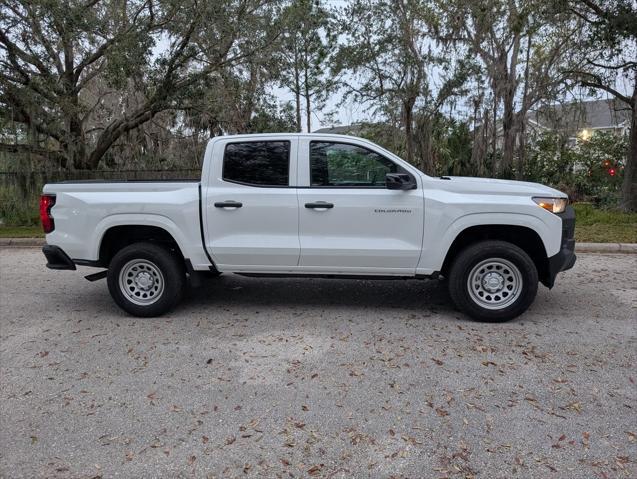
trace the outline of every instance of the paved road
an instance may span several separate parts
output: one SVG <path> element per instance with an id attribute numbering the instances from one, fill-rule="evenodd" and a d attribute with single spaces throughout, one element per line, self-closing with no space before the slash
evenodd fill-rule
<path id="1" fill-rule="evenodd" d="M 441 283 L 413 281 L 260 280 L 228 275 L 209 282 L 173 313 L 157 320 L 127 317 L 112 304 L 104 282 L 88 283 L 79 272 L 46 271 L 38 250 L 0 250 L 0 405 L 0 477 L 260 477 L 637 478 L 637 255 L 582 255 L 575 269 L 562 275 L 553 291 L 542 288 L 530 312 L 512 323 L 493 325 L 470 322 L 452 309 Z"/>

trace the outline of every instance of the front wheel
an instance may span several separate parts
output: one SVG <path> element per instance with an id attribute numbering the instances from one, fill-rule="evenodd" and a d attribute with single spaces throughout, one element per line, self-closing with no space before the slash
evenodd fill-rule
<path id="1" fill-rule="evenodd" d="M 119 251 L 113 258 L 109 266 L 107 278 L 109 291 L 115 302 L 125 311 L 132 315 L 142 317 L 152 317 L 161 315 L 173 308 L 180 300 L 183 294 L 186 279 L 184 267 L 181 261 L 168 249 L 154 243 L 143 242 L 130 245 Z"/>
<path id="2" fill-rule="evenodd" d="M 451 298 L 458 308 L 473 318 L 481 321 L 494 322 L 506 321 L 515 318 L 527 310 L 536 296 L 538 285 L 538 273 L 535 264 L 525 251 L 513 244 L 503 241 L 488 240 L 474 244 L 461 251 L 451 266 L 448 285 Z"/>

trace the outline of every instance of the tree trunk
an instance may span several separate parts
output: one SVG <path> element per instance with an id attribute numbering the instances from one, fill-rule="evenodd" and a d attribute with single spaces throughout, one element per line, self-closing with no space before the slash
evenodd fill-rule
<path id="1" fill-rule="evenodd" d="M 310 133 L 311 131 L 311 93 L 309 90 L 309 81 L 307 67 L 304 70 L 304 94 L 306 105 L 306 122 L 307 132 Z"/>
<path id="2" fill-rule="evenodd" d="M 301 108 L 300 83 L 300 76 L 298 54 L 296 44 L 294 50 L 294 81 L 295 87 L 294 92 L 295 96 L 296 116 L 296 131 L 300 133 L 302 130 Z"/>
<path id="3" fill-rule="evenodd" d="M 310 133 L 311 131 L 311 100 L 309 92 L 308 91 L 305 98 L 306 100 L 306 120 L 307 132 Z"/>
<path id="4" fill-rule="evenodd" d="M 519 135 L 518 154 L 516 172 L 516 178 L 521 181 L 524 177 L 524 169 L 526 161 L 527 134 L 526 121 L 526 113 L 519 121 Z"/>
<path id="5" fill-rule="evenodd" d="M 501 172 L 505 178 L 512 178 L 517 132 L 517 118 L 515 112 L 515 98 L 518 85 L 517 73 L 518 57 L 521 37 L 519 32 L 514 29 L 514 37 L 510 55 L 506 52 L 503 56 L 503 73 L 502 78 L 504 82 L 503 109 L 503 152 Z M 517 11 L 511 12 L 517 19 Z M 510 2 L 513 7 L 516 3 Z M 509 63 L 507 67 L 507 59 Z"/>
<path id="6" fill-rule="evenodd" d="M 143 108 L 139 110 L 128 119 L 123 119 L 113 122 L 106 128 L 102 132 L 98 138 L 95 148 L 91 152 L 88 158 L 87 164 L 90 169 L 96 168 L 100 160 L 113 144 L 125 133 L 152 119 L 158 113 L 158 109 L 148 108 Z"/>
<path id="7" fill-rule="evenodd" d="M 493 96 L 494 94 L 493 103 L 492 121 L 491 142 L 491 151 L 492 155 L 491 168 L 491 173 L 493 177 L 497 176 L 498 167 L 497 154 L 497 132 L 498 128 L 497 119 L 497 114 L 499 103 L 499 97 L 497 87 L 494 79 L 493 86 Z"/>
<path id="8" fill-rule="evenodd" d="M 621 209 L 627 212 L 637 212 L 637 84 L 636 82 L 632 97 L 631 124 L 629 149 L 624 170 L 624 176 L 622 186 L 622 197 L 620 205 Z"/>
<path id="9" fill-rule="evenodd" d="M 75 56 L 75 52 L 72 41 L 65 33 L 62 38 L 63 49 L 64 69 L 62 77 L 63 97 L 62 108 L 67 137 L 66 142 L 66 151 L 72 166 L 76 169 L 85 169 L 89 168 L 87 155 L 86 140 L 80 115 L 80 105 L 74 68 Z"/>
<path id="10" fill-rule="evenodd" d="M 482 148 L 480 161 L 478 163 L 478 176 L 484 177 L 486 173 L 486 168 L 485 162 L 487 155 L 488 150 L 490 121 L 489 115 L 489 111 L 488 107 L 485 107 L 484 112 L 484 128 L 482 133 L 482 137 L 481 148 Z"/>
<path id="11" fill-rule="evenodd" d="M 301 102 L 300 93 L 298 90 L 295 94 L 296 112 L 296 130 L 299 134 L 302 130 L 302 126 L 301 128 L 302 121 L 301 116 Z"/>
<path id="12" fill-rule="evenodd" d="M 413 128 L 413 108 L 416 100 L 412 98 L 408 98 L 403 101 L 403 125 L 405 129 L 406 145 L 406 160 L 412 165 L 414 161 Z"/>
<path id="13" fill-rule="evenodd" d="M 524 75 L 524 84 L 522 106 L 518 119 L 519 145 L 516 172 L 516 178 L 519 180 L 523 179 L 524 175 L 524 168 L 526 160 L 526 150 L 527 118 L 526 118 L 529 108 L 528 103 L 530 67 L 530 55 L 532 40 L 532 36 L 530 33 L 527 38 Z"/>
<path id="14" fill-rule="evenodd" d="M 484 176 L 484 161 L 488 149 L 489 133 L 490 126 L 489 109 L 486 107 L 482 116 L 482 120 L 477 127 L 477 121 L 474 122 L 473 142 L 471 154 L 471 161 L 473 172 L 476 176 Z M 475 116 L 477 120 L 478 107 L 475 110 Z"/>
<path id="15" fill-rule="evenodd" d="M 478 112 L 482 99 L 477 97 L 474 101 L 474 106 L 472 122 L 472 132 L 471 165 L 472 173 L 476 175 L 479 170 L 479 163 L 483 162 L 479 154 L 478 145 L 478 138 L 482 138 L 482 131 L 484 127 L 484 117 L 480 123 L 480 127 L 478 127 Z"/>
<path id="16" fill-rule="evenodd" d="M 417 131 L 420 160 L 420 169 L 425 173 L 431 175 L 435 175 L 435 165 L 432 148 L 432 118 L 427 114 L 419 115 L 417 123 Z"/>
<path id="17" fill-rule="evenodd" d="M 511 178 L 514 155 L 516 135 L 516 125 L 514 107 L 514 98 L 515 90 L 511 85 L 507 85 L 503 98 L 503 118 L 502 122 L 503 130 L 503 151 L 500 172 L 503 177 L 507 178 Z"/>
<path id="18" fill-rule="evenodd" d="M 81 121 L 76 113 L 73 112 L 69 114 L 68 123 L 68 129 L 69 137 L 67 149 L 71 163 L 75 169 L 90 169 L 88 162 L 86 143 L 84 132 L 82 126 Z"/>
<path id="19" fill-rule="evenodd" d="M 307 132 L 310 133 L 311 131 L 311 97 L 310 84 L 308 59 L 309 55 L 307 48 L 307 43 L 305 43 L 303 63 L 304 83 L 304 94 L 306 105 L 306 122 Z"/>

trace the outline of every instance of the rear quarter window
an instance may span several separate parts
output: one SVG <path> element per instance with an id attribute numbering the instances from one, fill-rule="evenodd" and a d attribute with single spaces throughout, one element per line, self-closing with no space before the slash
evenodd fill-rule
<path id="1" fill-rule="evenodd" d="M 227 144 L 224 152 L 222 176 L 223 180 L 253 186 L 289 186 L 289 173 L 290 141 L 263 141 L 261 142 L 240 142 Z"/>

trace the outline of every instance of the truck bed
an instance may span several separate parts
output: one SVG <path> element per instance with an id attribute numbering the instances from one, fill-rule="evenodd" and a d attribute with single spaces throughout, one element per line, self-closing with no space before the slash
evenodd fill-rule
<path id="1" fill-rule="evenodd" d="M 52 212 L 55 219 L 55 230 L 46 236 L 49 244 L 64 244 L 66 253 L 74 260 L 95 261 L 99 259 L 100 240 L 109 228 L 135 225 L 161 228 L 170 233 L 183 251 L 184 256 L 190 258 L 194 264 L 209 265 L 202 242 L 200 215 L 200 189 L 198 180 L 140 180 L 81 180 L 46 184 L 43 190 L 44 194 L 52 194 L 56 197 Z"/>

